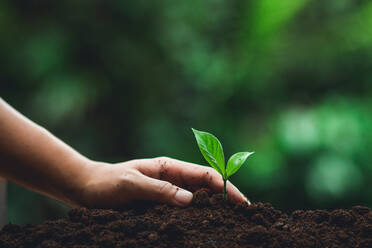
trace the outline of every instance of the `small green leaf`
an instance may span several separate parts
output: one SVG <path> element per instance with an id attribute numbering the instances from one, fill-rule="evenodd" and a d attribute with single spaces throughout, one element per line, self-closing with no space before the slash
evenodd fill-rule
<path id="1" fill-rule="evenodd" d="M 224 177 L 225 177 L 225 162 L 224 155 L 221 143 L 220 142 L 215 136 L 209 133 L 192 129 L 194 133 L 196 139 L 200 150 L 202 154 L 209 164 L 218 172 Z"/>
<path id="2" fill-rule="evenodd" d="M 227 178 L 228 178 L 232 175 L 237 171 L 238 171 L 248 157 L 254 153 L 255 152 L 240 152 L 231 156 L 227 164 L 227 168 L 226 170 L 227 174 Z"/>

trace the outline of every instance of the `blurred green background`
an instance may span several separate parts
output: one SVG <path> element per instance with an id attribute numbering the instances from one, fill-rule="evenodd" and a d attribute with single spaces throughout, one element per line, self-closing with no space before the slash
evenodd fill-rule
<path id="1" fill-rule="evenodd" d="M 211 132 L 221 139 L 227 157 L 236 152 L 246 150 L 256 152 L 231 180 L 253 201 L 271 202 L 275 207 L 283 210 L 348 207 L 359 204 L 372 206 L 372 159 L 371 154 L 372 140 L 372 2 L 360 0 L 331 0 L 327 1 L 305 0 L 234 0 L 176 1 L 167 0 L 151 1 L 83 1 L 9 0 L 0 2 L 0 92 L 2 97 L 21 112 L 53 133 L 91 159 L 113 162 L 164 155 L 196 163 L 205 164 L 191 132 L 191 127 Z M 63 216 L 67 208 L 51 200 L 11 184 L 8 191 L 8 221 L 20 224 Z"/>

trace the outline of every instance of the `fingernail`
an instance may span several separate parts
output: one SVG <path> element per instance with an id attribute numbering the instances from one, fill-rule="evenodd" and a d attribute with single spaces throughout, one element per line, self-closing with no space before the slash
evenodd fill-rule
<path id="1" fill-rule="evenodd" d="M 243 198 L 248 204 L 249 205 L 252 203 L 246 198 L 248 197 L 244 196 L 241 192 L 241 195 Z"/>
<path id="2" fill-rule="evenodd" d="M 183 206 L 184 206 L 190 203 L 193 197 L 193 194 L 190 192 L 182 189 L 178 189 L 178 190 L 175 195 L 175 199 L 177 203 Z"/>

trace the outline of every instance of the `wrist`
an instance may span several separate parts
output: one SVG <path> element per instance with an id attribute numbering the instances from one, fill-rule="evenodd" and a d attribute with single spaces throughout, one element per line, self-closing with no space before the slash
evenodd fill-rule
<path id="1" fill-rule="evenodd" d="M 100 179 L 102 175 L 101 174 L 101 168 L 109 164 L 103 162 L 99 162 L 88 159 L 84 161 L 78 176 L 77 177 L 76 183 L 72 190 L 69 194 L 69 205 L 76 207 L 88 207 L 93 206 L 92 201 L 92 195 L 95 195 L 94 191 L 99 191 L 96 184 L 99 184 Z"/>
<path id="2" fill-rule="evenodd" d="M 63 202 L 72 207 L 78 207 L 85 206 L 84 199 L 84 193 L 87 189 L 88 182 L 91 180 L 92 173 L 98 164 L 97 162 L 90 160 L 86 158 L 82 158 L 82 159 L 74 164 L 79 164 L 74 172 L 70 174 L 70 179 L 71 179 L 68 183 L 64 188 L 63 197 Z"/>

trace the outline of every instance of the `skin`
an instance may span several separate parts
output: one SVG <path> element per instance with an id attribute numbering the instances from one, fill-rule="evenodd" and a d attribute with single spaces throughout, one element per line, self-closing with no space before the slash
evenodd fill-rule
<path id="1" fill-rule="evenodd" d="M 181 187 L 196 188 L 205 187 L 215 192 L 223 192 L 223 182 L 221 176 L 211 168 L 164 157 L 134 160 L 113 164 L 91 160 L 82 155 L 47 131 L 18 112 L 0 98 L 0 175 L 8 180 L 53 198 L 72 207 L 109 208 L 119 207 L 136 201 L 147 200 L 165 203 L 177 206 L 186 206 L 191 203 L 193 194 Z M 227 189 L 229 199 L 235 203 L 248 201 L 235 186 L 228 182 Z"/>

